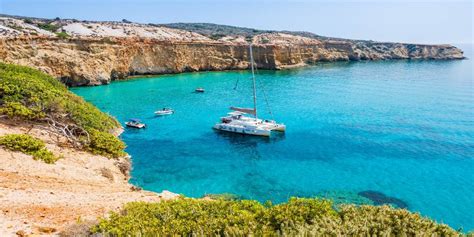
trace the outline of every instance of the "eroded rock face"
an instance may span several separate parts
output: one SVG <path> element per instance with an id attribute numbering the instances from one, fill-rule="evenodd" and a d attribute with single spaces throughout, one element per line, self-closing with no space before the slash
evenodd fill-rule
<path id="1" fill-rule="evenodd" d="M 343 61 L 405 59 L 463 59 L 463 52 L 455 47 L 448 45 L 421 45 L 323 38 L 314 38 L 287 33 L 275 32 L 257 34 L 248 38 L 241 36 L 223 37 L 216 40 L 194 32 L 158 26 L 132 23 L 110 22 L 81 22 L 73 20 L 58 20 L 52 21 L 37 19 L 29 20 L 0 17 L 0 60 L 6 62 L 34 67 L 54 76 L 70 86 L 98 85 L 110 83 L 110 81 L 123 79 L 130 75 L 176 73 L 191 71 L 227 70 L 246 69 L 249 65 L 247 39 L 254 43 L 254 57 L 259 69 L 279 69 L 306 65 L 323 61 Z M 56 31 L 50 32 L 37 27 L 46 25 Z M 58 33 L 67 34 L 62 36 Z"/>
<path id="2" fill-rule="evenodd" d="M 50 37 L 18 37 L 0 39 L 0 60 L 4 61 L 37 68 L 58 78 L 69 86 L 95 85 L 106 84 L 113 80 L 123 79 L 130 75 L 176 73 L 191 71 L 246 69 L 249 65 L 247 44 L 241 43 L 215 42 L 207 41 L 198 42 L 176 41 L 163 41 L 148 39 L 126 38 L 101 38 L 97 39 L 87 38 L 62 39 Z M 399 59 L 463 59 L 462 51 L 450 45 L 420 45 L 385 43 L 320 42 L 314 42 L 295 44 L 255 44 L 254 49 L 254 56 L 258 67 L 264 69 L 277 69 L 314 63 L 323 61 Z"/>

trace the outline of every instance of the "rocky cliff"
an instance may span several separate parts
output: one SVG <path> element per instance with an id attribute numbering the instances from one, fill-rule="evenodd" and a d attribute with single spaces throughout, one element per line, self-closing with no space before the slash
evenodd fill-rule
<path id="1" fill-rule="evenodd" d="M 180 29 L 174 29 L 162 26 L 117 22 L 80 22 L 72 20 L 47 21 L 40 19 L 22 19 L 4 17 L 0 19 L 0 60 L 37 68 L 54 76 L 71 86 L 93 85 L 106 84 L 113 80 L 125 78 L 129 75 L 175 73 L 191 71 L 228 70 L 248 68 L 248 40 L 254 43 L 254 55 L 258 68 L 267 69 L 279 69 L 316 63 L 323 61 L 333 61 L 399 59 L 463 59 L 463 52 L 454 46 L 446 45 L 426 45 L 359 41 L 318 37 L 309 37 L 305 35 L 277 32 L 266 32 L 250 35 L 235 34 L 214 36 L 201 34 Z"/>

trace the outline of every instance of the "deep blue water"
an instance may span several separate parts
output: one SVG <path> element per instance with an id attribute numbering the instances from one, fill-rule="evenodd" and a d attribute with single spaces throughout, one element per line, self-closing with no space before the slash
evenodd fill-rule
<path id="1" fill-rule="evenodd" d="M 376 191 L 401 200 L 407 204 L 409 209 L 464 230 L 474 229 L 474 117 L 473 60 L 456 61 L 392 61 L 345 63 L 326 63 L 304 68 L 284 71 L 259 71 L 258 79 L 263 85 L 275 119 L 288 125 L 286 134 L 266 139 L 219 133 L 210 129 L 231 105 L 251 105 L 250 76 L 248 72 L 224 72 L 190 73 L 116 82 L 106 86 L 78 88 L 72 90 L 123 122 L 132 117 L 141 118 L 149 127 L 143 130 L 126 129 L 122 136 L 128 146 L 127 151 L 133 158 L 132 182 L 146 189 L 160 192 L 164 189 L 194 197 L 200 197 L 208 193 L 234 193 L 247 198 L 280 202 L 291 196 L 312 196 L 328 191 L 357 193 L 368 190 Z M 176 114 L 165 117 L 154 117 L 153 111 L 166 106 L 175 108 Z M 260 116 L 269 118 L 263 93 L 259 93 Z M 206 89 L 204 94 L 193 93 L 193 89 L 200 86 Z M 233 89 L 239 79 L 237 90 Z"/>

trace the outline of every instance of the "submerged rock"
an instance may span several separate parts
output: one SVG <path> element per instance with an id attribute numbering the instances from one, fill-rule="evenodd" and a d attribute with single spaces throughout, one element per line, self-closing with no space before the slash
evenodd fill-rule
<path id="1" fill-rule="evenodd" d="M 235 194 L 229 193 L 223 193 L 219 194 L 207 194 L 202 197 L 205 199 L 222 200 L 230 201 L 233 200 L 243 200 L 244 198 L 243 196 Z"/>
<path id="2" fill-rule="evenodd" d="M 404 208 L 408 208 L 408 204 L 402 200 L 397 198 L 388 196 L 380 192 L 371 190 L 366 190 L 368 191 L 362 191 L 357 194 L 361 196 L 369 199 L 374 202 L 375 205 L 379 205 L 390 204 L 397 206 L 395 207 Z"/>
<path id="3" fill-rule="evenodd" d="M 338 206 L 342 204 L 346 204 L 365 205 L 374 205 L 373 201 L 354 192 L 346 191 L 330 190 L 332 191 L 323 191 L 317 194 L 316 197 L 321 198 L 328 199 L 332 200 L 335 206 Z"/>

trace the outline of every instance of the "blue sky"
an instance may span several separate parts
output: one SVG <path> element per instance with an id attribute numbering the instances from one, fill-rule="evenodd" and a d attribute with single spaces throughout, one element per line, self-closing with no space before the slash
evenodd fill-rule
<path id="1" fill-rule="evenodd" d="M 208 0 L 201 1 L 183 0 L 128 0 L 0 0 L 0 13 L 8 14 L 52 18 L 56 17 L 65 18 L 74 18 L 84 20 L 120 20 L 125 18 L 133 21 L 145 23 L 196 22 L 205 22 L 249 27 L 262 29 L 287 30 L 301 30 L 308 31 L 322 35 L 347 38 L 420 43 L 473 43 L 473 5 L 472 0 L 443 1 L 439 0 L 419 0 L 415 2 L 404 0 L 395 1 L 391 0 L 370 1 L 366 0 L 349 0 L 341 1 L 317 0 L 313 1 L 305 0 L 278 0 L 274 1 L 264 0 L 232 0 L 228 1 Z"/>

